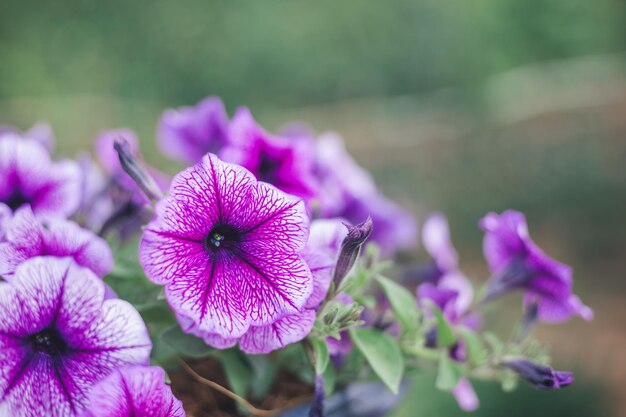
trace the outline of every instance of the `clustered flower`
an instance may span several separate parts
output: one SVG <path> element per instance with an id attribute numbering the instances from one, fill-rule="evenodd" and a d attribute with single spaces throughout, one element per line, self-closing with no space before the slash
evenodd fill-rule
<path id="1" fill-rule="evenodd" d="M 417 234 L 414 216 L 379 191 L 370 175 L 351 158 L 338 134 L 316 134 L 304 126 L 292 125 L 272 134 L 260 126 L 247 108 L 238 108 L 230 120 L 219 97 L 209 97 L 195 106 L 165 111 L 157 127 L 158 145 L 166 156 L 189 165 L 171 179 L 142 161 L 136 136 L 129 128 L 101 132 L 95 140 L 96 159 L 81 153 L 76 161 L 52 159 L 54 137 L 49 125 L 39 124 L 24 133 L 7 125 L 0 128 L 0 416 L 106 417 L 121 416 L 181 417 L 186 414 L 167 383 L 164 369 L 149 365 L 153 341 L 137 309 L 117 296 L 104 280 L 114 267 L 114 254 L 105 239 L 122 244 L 142 230 L 138 258 L 148 280 L 159 286 L 181 329 L 217 350 L 237 347 L 247 354 L 266 354 L 304 340 L 315 369 L 315 399 L 312 415 L 323 415 L 325 380 L 319 368 L 324 353 L 340 369 L 360 341 L 350 330 L 366 328 L 379 332 L 385 342 L 439 352 L 459 369 L 470 368 L 470 338 L 483 329 L 479 306 L 515 290 L 523 290 L 528 327 L 536 320 L 559 323 L 575 315 L 591 320 L 593 313 L 572 291 L 572 268 L 548 257 L 530 238 L 523 214 L 511 210 L 485 216 L 479 224 L 484 231 L 484 254 L 492 274 L 483 298 L 476 301 L 472 285 L 461 269 L 444 214 L 432 213 L 423 224 L 422 243 L 431 259 L 427 265 L 411 269 L 393 294 L 411 300 L 402 308 L 424 312 L 414 323 L 400 322 L 397 302 L 387 291 L 371 294 L 350 292 L 373 277 L 384 281 L 376 253 L 387 259 L 416 246 Z M 514 373 L 540 389 L 557 389 L 573 383 L 572 373 L 555 371 L 532 358 L 503 356 L 492 364 L 498 371 Z M 475 410 L 480 403 L 466 373 L 447 386 L 463 410 Z M 370 240 L 379 246 L 360 264 L 362 248 Z M 422 338 L 412 333 L 424 323 Z M 324 344 L 321 350 L 313 349 L 311 340 Z"/>

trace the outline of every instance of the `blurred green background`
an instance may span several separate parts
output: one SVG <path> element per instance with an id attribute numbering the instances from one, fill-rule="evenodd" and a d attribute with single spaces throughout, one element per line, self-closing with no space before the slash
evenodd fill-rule
<path id="1" fill-rule="evenodd" d="M 358 161 L 374 173 L 382 189 L 423 217 L 430 209 L 447 212 L 465 269 L 479 281 L 486 277 L 476 222 L 485 212 L 512 207 L 527 212 L 533 237 L 552 255 L 576 267 L 576 289 L 597 312 L 592 324 L 575 320 L 563 326 L 540 327 L 539 338 L 553 345 L 554 365 L 577 372 L 577 385 L 559 393 L 546 393 L 524 388 L 507 395 L 494 385 L 478 384 L 482 405 L 476 416 L 626 416 L 623 387 L 626 382 L 626 243 L 626 2 L 619 0 L 494 0 L 451 2 L 432 0 L 207 1 L 97 1 L 93 0 L 53 2 L 4 0 L 0 2 L 0 121 L 24 128 L 39 120 L 50 121 L 56 131 L 59 154 L 72 155 L 91 146 L 92 138 L 102 129 L 128 125 L 141 135 L 145 159 L 164 167 L 154 145 L 155 124 L 163 108 L 193 103 L 210 94 L 221 95 L 230 110 L 246 104 L 266 127 L 275 128 L 292 120 L 306 120 L 319 131 L 331 129 L 341 132 Z M 432 388 L 432 375 L 424 375 L 396 416 L 461 416 L 451 397 Z M 518 315 L 518 299 L 503 301 Z"/>

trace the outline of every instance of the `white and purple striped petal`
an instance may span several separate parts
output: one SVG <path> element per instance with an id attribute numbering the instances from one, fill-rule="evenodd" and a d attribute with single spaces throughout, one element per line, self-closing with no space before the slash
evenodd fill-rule
<path id="1" fill-rule="evenodd" d="M 0 286 L 0 414 L 16 417 L 74 417 L 84 409 L 89 389 L 116 368 L 128 364 L 147 364 L 152 346 L 147 329 L 137 311 L 125 301 L 105 298 L 105 285 L 89 270 L 78 266 L 69 258 L 37 257 L 19 265 L 11 282 Z"/>
<path id="2" fill-rule="evenodd" d="M 161 368 L 144 366 L 125 366 L 115 370 L 109 376 L 94 387 L 89 394 L 89 400 L 87 410 L 80 417 L 186 417 L 181 401 L 175 398 L 170 387 L 165 382 L 165 373 Z"/>

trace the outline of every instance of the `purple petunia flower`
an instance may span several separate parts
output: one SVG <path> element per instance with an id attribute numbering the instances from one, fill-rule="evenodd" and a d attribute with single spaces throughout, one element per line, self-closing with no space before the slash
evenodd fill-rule
<path id="1" fill-rule="evenodd" d="M 39 257 L 27 261 L 18 267 L 12 280 L 0 286 L 0 414 L 15 417 L 74 417 L 84 409 L 89 389 L 116 368 L 128 364 L 148 364 L 151 344 L 147 328 L 136 310 L 127 302 L 117 299 L 105 299 L 105 286 L 90 270 L 77 266 L 72 260 L 46 257 Z"/>
<path id="2" fill-rule="evenodd" d="M 30 205 L 34 213 L 39 216 L 52 217 L 67 217 L 71 215 L 77 210 L 80 203 L 80 171 L 77 164 L 71 161 L 52 162 L 47 150 L 38 142 L 12 133 L 5 133 L 0 136 L 0 192 L 0 202 L 6 205 L 13 211 L 24 205 Z"/>
<path id="3" fill-rule="evenodd" d="M 99 383 L 90 391 L 87 409 L 80 417 L 184 417 L 185 413 L 181 401 L 175 398 L 170 387 L 165 382 L 165 373 L 160 367 L 134 366 L 129 365 L 116 369 L 105 379 Z"/>
<path id="4" fill-rule="evenodd" d="M 570 386 L 574 381 L 573 373 L 569 372 L 556 371 L 546 366 L 535 363 L 523 358 L 517 359 L 506 360 L 502 362 L 502 366 L 510 369 L 517 373 L 522 378 L 537 388 L 545 390 L 553 390 Z"/>
<path id="5" fill-rule="evenodd" d="M 446 318 L 453 324 L 461 324 L 473 329 L 479 320 L 475 316 L 467 314 L 472 303 L 473 297 L 473 288 L 466 276 L 461 272 L 458 266 L 458 255 L 451 241 L 448 222 L 445 216 L 440 213 L 433 213 L 425 221 L 422 230 L 422 240 L 425 248 L 433 260 L 434 266 L 428 273 L 426 277 L 422 277 L 426 282 L 419 285 L 417 291 L 417 299 L 421 303 L 428 300 L 440 308 Z"/>
<path id="6" fill-rule="evenodd" d="M 236 112 L 229 126 L 229 145 L 218 154 L 223 160 L 238 164 L 252 172 L 257 179 L 271 184 L 285 192 L 302 198 L 308 201 L 317 194 L 317 180 L 314 174 L 314 157 L 315 147 L 313 138 L 301 135 L 287 136 L 272 135 L 259 126 L 247 108 L 240 108 Z"/>
<path id="7" fill-rule="evenodd" d="M 316 152 L 316 174 L 321 184 L 318 196 L 320 205 L 319 210 L 322 217 L 342 217 L 355 224 L 370 216 L 375 226 L 372 234 L 371 239 L 379 244 L 384 255 L 389 256 L 400 250 L 412 249 L 417 244 L 417 227 L 414 217 L 408 212 L 381 194 L 377 189 L 372 177 L 355 162 L 346 150 L 342 140 L 337 134 L 326 134 L 318 138 Z"/>
<path id="8" fill-rule="evenodd" d="M 572 268 L 556 261 L 548 256 L 530 239 L 524 214 L 509 209 L 500 215 L 491 212 L 481 220 L 480 225 L 485 232 L 483 244 L 484 254 L 493 275 L 488 285 L 486 299 L 491 299 L 516 289 L 526 290 L 525 300 L 526 304 L 538 303 L 538 319 L 547 322 L 561 322 L 576 314 L 587 320 L 593 319 L 593 311 L 583 304 L 579 298 L 572 294 Z"/>
<path id="9" fill-rule="evenodd" d="M 186 332 L 201 338 L 209 345 L 219 349 L 223 349 L 233 347 L 238 344 L 241 350 L 249 354 L 265 354 L 301 340 L 310 333 L 316 318 L 316 310 L 325 298 L 329 288 L 333 270 L 341 242 L 346 233 L 346 229 L 340 219 L 315 220 L 311 223 L 309 240 L 302 254 L 312 273 L 313 283 L 313 290 L 306 302 L 302 311 L 283 317 L 270 324 L 262 326 L 251 326 L 244 335 L 238 338 L 225 338 L 216 333 L 200 331 L 193 321 L 179 315 L 178 320 L 182 328 Z"/>
<path id="10" fill-rule="evenodd" d="M 110 249 L 105 241 L 91 232 L 81 228 L 72 221 L 61 219 L 52 219 L 45 221 L 36 218 L 29 206 L 25 206 L 16 211 L 6 227 L 6 238 L 4 242 L 0 242 L 0 276 L 8 278 L 13 275 L 18 265 L 31 258 L 39 256 L 70 257 L 79 265 L 90 269 L 97 275 L 102 277 L 110 271 L 113 265 L 113 257 Z"/>
<path id="11" fill-rule="evenodd" d="M 469 313 L 474 296 L 472 285 L 464 274 L 460 271 L 458 263 L 458 255 L 451 241 L 448 221 L 442 213 L 434 213 L 429 215 L 422 228 L 422 244 L 433 260 L 433 266 L 424 271 L 427 273 L 420 277 L 424 282 L 417 287 L 417 297 L 418 303 L 428 308 L 427 301 L 433 304 L 441 310 L 445 318 L 453 325 L 459 325 L 476 331 L 482 326 L 482 318 L 478 313 Z M 462 378 L 452 392 L 460 408 L 465 411 L 472 411 L 478 408 L 479 400 L 468 378 Z M 466 360 L 465 343 L 461 340 L 450 348 L 450 356 L 455 360 L 461 362 Z M 434 327 L 428 334 L 426 345 L 432 348 L 437 347 L 437 334 Z"/>
<path id="12" fill-rule="evenodd" d="M 170 109 L 165 111 L 160 119 L 157 131 L 158 143 L 163 154 L 170 158 L 188 163 L 195 163 L 208 153 L 217 153 L 228 143 L 228 118 L 222 100 L 217 97 L 209 97 L 192 107 L 182 107 L 178 109 Z"/>
<path id="13" fill-rule="evenodd" d="M 10 208 L 4 204 L 0 203 L 0 242 L 3 242 L 5 239 L 6 231 L 9 223 L 12 217 L 12 212 Z"/>
<path id="14" fill-rule="evenodd" d="M 256 181 L 250 172 L 236 165 L 222 162 L 215 155 L 209 154 L 198 163 L 175 176 L 168 196 L 156 205 L 157 216 L 145 229 L 140 246 L 140 261 L 149 279 L 164 286 L 167 300 L 176 313 L 191 320 L 199 332 L 216 334 L 227 339 L 240 338 L 252 326 L 266 326 L 285 316 L 300 313 L 312 291 L 312 275 L 301 254 L 307 240 L 309 226 L 303 202 L 281 192 L 268 184 Z"/>
<path id="15" fill-rule="evenodd" d="M 136 232 L 146 222 L 144 208 L 151 201 L 124 170 L 114 146 L 116 139 L 125 139 L 129 146 L 129 153 L 139 159 L 138 139 L 134 132 L 128 129 L 117 129 L 102 132 L 97 136 L 95 148 L 98 158 L 105 171 L 105 186 L 91 201 L 86 211 L 86 222 L 92 230 L 98 230 L 101 235 L 111 230 L 116 230 L 120 238 L 124 239 Z M 147 171 L 156 182 L 157 186 L 162 190 L 166 189 L 170 183 L 166 175 L 151 167 L 147 167 Z M 97 173 L 92 169 L 88 172 L 93 175 L 94 184 L 85 184 L 88 191 L 102 181 Z"/>

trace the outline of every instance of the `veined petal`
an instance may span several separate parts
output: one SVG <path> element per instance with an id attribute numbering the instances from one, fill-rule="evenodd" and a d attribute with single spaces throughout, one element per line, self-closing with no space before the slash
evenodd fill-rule
<path id="1" fill-rule="evenodd" d="M 301 340 L 309 334 L 314 324 L 316 315 L 314 310 L 305 308 L 302 312 L 286 316 L 269 325 L 251 327 L 248 331 L 239 341 L 239 345 L 242 350 L 249 354 L 265 354 L 277 349 L 283 348 L 289 344 L 295 343 Z"/>

